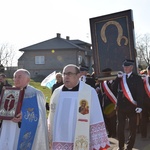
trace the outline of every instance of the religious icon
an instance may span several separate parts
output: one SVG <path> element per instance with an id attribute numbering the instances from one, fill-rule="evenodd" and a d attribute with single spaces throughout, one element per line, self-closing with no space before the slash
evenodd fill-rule
<path id="1" fill-rule="evenodd" d="M 79 112 L 84 115 L 89 113 L 89 109 L 88 102 L 85 100 L 81 100 L 80 103 Z"/>
<path id="2" fill-rule="evenodd" d="M 132 15 L 133 14 L 131 9 L 123 11 L 122 11 L 97 17 L 91 18 L 90 19 L 91 37 L 92 41 L 94 64 L 95 77 L 99 79 L 100 80 L 110 80 L 115 78 L 117 73 L 117 72 L 122 70 L 122 66 L 120 64 L 126 59 L 131 59 L 135 61 L 136 62 L 136 57 L 137 57 L 135 46 L 134 31 L 134 21 Z M 102 72 L 105 68 L 111 68 L 112 70 L 111 74 L 109 76 L 105 76 Z M 137 63 L 136 63 L 134 65 L 134 72 L 137 72 Z"/>
<path id="3" fill-rule="evenodd" d="M 22 104 L 23 97 L 24 91 L 23 89 L 11 87 L 4 87 L 2 91 L 2 93 L 0 99 L 0 119 L 5 120 L 9 120 L 11 119 L 20 112 Z"/>

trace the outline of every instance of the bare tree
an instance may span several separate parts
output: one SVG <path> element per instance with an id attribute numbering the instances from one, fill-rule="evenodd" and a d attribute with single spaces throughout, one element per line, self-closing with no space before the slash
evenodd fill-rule
<path id="1" fill-rule="evenodd" d="M 13 61 L 15 54 L 13 47 L 8 44 L 4 44 L 0 45 L 0 65 L 2 65 L 6 67 L 8 66 L 12 66 L 13 65 Z"/>
<path id="2" fill-rule="evenodd" d="M 137 36 L 136 39 L 136 44 L 137 54 L 138 60 L 140 65 L 144 65 L 143 64 L 147 66 L 150 65 L 150 34 L 143 34 L 145 35 Z"/>

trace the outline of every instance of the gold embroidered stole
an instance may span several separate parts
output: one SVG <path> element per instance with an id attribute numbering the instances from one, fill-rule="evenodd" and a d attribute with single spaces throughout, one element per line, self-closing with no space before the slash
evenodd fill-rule
<path id="1" fill-rule="evenodd" d="M 88 85 L 84 83 L 83 82 L 83 86 L 81 90 L 79 90 L 78 102 L 77 113 L 77 120 L 75 134 L 74 142 L 74 146 L 73 150 L 89 150 L 89 140 L 90 136 L 89 138 L 90 132 L 89 134 L 90 130 L 90 111 L 91 107 L 90 109 L 91 103 L 91 87 Z"/>

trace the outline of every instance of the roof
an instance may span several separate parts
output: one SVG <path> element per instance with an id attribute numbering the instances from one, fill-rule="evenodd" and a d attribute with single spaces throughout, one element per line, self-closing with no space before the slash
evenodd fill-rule
<path id="1" fill-rule="evenodd" d="M 80 40 L 69 40 L 75 44 L 80 45 L 86 45 L 84 44 L 91 46 L 91 44 L 84 42 Z"/>
<path id="2" fill-rule="evenodd" d="M 27 47 L 20 49 L 18 50 L 20 51 L 35 50 L 43 50 L 58 49 L 73 49 L 88 50 L 80 45 L 91 45 L 91 44 L 78 40 L 69 40 L 69 38 L 65 39 L 60 37 L 60 34 L 57 34 L 57 37 L 41 42 Z"/>

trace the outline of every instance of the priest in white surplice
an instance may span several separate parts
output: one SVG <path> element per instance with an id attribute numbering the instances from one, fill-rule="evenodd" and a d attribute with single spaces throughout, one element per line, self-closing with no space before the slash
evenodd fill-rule
<path id="1" fill-rule="evenodd" d="M 15 117 L 11 120 L 3 120 L 1 129 L 0 140 L 0 150 L 49 150 L 48 131 L 47 124 L 46 111 L 45 106 L 46 102 L 43 93 L 37 89 L 29 85 L 28 85 L 30 81 L 30 74 L 27 70 L 23 69 L 18 69 L 14 74 L 14 83 L 15 87 L 21 88 L 25 89 L 22 107 L 22 111 Z M 21 122 L 21 126 L 19 125 Z"/>
<path id="2" fill-rule="evenodd" d="M 95 89 L 81 81 L 79 81 L 80 75 L 79 69 L 76 65 L 70 64 L 65 66 L 63 70 L 63 79 L 64 85 L 63 85 L 56 89 L 52 95 L 50 102 L 50 113 L 48 119 L 50 139 L 50 146 L 52 150 L 100 150 L 107 149 L 110 144 L 107 135 L 105 126 L 101 109 L 97 95 Z"/>

